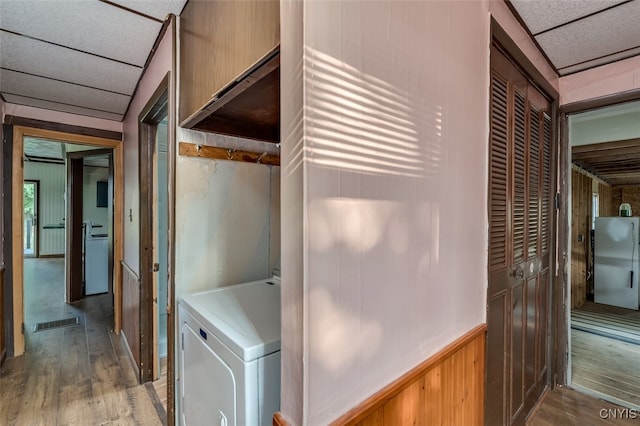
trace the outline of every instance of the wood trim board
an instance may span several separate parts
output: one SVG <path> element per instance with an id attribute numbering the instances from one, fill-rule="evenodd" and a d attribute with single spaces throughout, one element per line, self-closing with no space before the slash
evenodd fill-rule
<path id="1" fill-rule="evenodd" d="M 331 423 L 335 426 L 340 425 L 377 424 L 383 426 L 402 424 L 452 424 L 481 425 L 484 420 L 484 401 L 485 347 L 486 323 L 477 326 L 378 392 Z"/>
<path id="2" fill-rule="evenodd" d="M 484 407 L 486 336 L 486 323 L 475 327 L 420 364 L 331 423 L 332 426 L 363 426 L 367 425 L 390 426 L 409 424 L 439 424 L 482 425 L 484 421 Z M 272 426 L 288 426 L 291 424 L 278 411 L 273 417 Z"/>
<path id="3" fill-rule="evenodd" d="M 232 149 L 193 144 L 191 143 L 179 142 L 179 155 L 193 157 L 245 162 L 262 164 L 280 166 L 280 156 L 272 154 L 261 153 Z"/>
<path id="4" fill-rule="evenodd" d="M 86 136 L 96 137 L 106 139 L 110 139 L 118 141 L 122 140 L 122 133 L 118 132 L 79 126 L 65 124 L 40 120 L 15 116 L 10 115 L 6 115 L 3 123 L 15 126 L 27 127 L 35 129 L 40 129 Z"/>

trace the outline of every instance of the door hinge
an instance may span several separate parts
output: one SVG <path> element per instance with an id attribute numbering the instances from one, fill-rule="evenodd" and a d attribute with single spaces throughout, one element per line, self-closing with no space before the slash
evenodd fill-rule
<path id="1" fill-rule="evenodd" d="M 25 325 L 23 322 L 21 325 L 21 332 L 24 336 L 25 332 Z"/>
<path id="2" fill-rule="evenodd" d="M 555 206 L 556 210 L 560 210 L 561 206 L 561 195 L 558 191 L 555 196 Z"/>
<path id="3" fill-rule="evenodd" d="M 159 265 L 160 267 L 159 263 L 154 263 L 152 268 L 153 272 L 158 272 L 159 270 Z"/>

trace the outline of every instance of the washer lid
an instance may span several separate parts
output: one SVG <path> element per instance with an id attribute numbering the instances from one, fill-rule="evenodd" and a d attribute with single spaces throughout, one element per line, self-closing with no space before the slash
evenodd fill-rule
<path id="1" fill-rule="evenodd" d="M 195 317 L 199 320 L 240 358 L 246 362 L 280 350 L 281 333 L 280 290 L 280 280 L 275 278 L 229 286 L 183 296 L 180 302 L 191 310 Z"/>

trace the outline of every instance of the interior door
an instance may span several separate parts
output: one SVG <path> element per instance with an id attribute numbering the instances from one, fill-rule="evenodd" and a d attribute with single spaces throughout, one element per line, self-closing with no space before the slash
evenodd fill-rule
<path id="1" fill-rule="evenodd" d="M 525 418 L 547 385 L 548 357 L 547 320 L 550 309 L 550 274 L 552 239 L 551 213 L 553 192 L 552 167 L 552 121 L 551 103 L 499 49 L 493 46 L 491 56 L 490 156 L 488 211 L 489 215 L 489 280 L 487 304 L 487 347 L 486 424 L 497 425 L 524 424 Z"/>

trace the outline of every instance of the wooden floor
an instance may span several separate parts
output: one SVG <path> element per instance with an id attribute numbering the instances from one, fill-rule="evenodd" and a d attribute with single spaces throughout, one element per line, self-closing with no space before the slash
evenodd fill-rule
<path id="1" fill-rule="evenodd" d="M 640 346 L 582 331 L 571 329 L 571 341 L 572 383 L 640 407 Z M 621 317 L 636 318 L 640 317 L 640 312 L 586 301 L 582 309 L 593 312 L 601 312 L 614 313 Z"/>
<path id="2" fill-rule="evenodd" d="M 623 426 L 640 424 L 640 414 L 607 402 L 586 395 L 571 389 L 563 388 L 557 388 L 546 394 L 541 404 L 534 413 L 532 418 L 527 422 L 527 426 L 599 426 L 610 425 Z"/>
<path id="3" fill-rule="evenodd" d="M 167 405 L 167 357 L 160 359 L 160 376 L 158 380 L 152 382 L 152 385 L 164 412 L 166 415 Z"/>
<path id="4" fill-rule="evenodd" d="M 113 312 L 109 295 L 91 296 L 74 305 L 64 304 L 63 259 L 25 259 L 25 334 L 27 353 L 22 356 L 8 359 L 0 371 L 0 425 L 162 425 L 146 386 L 138 385 L 134 372 L 124 348 L 120 345 L 120 336 L 112 334 Z M 34 332 L 34 323 L 63 319 L 74 315 L 80 317 L 79 325 Z"/>

